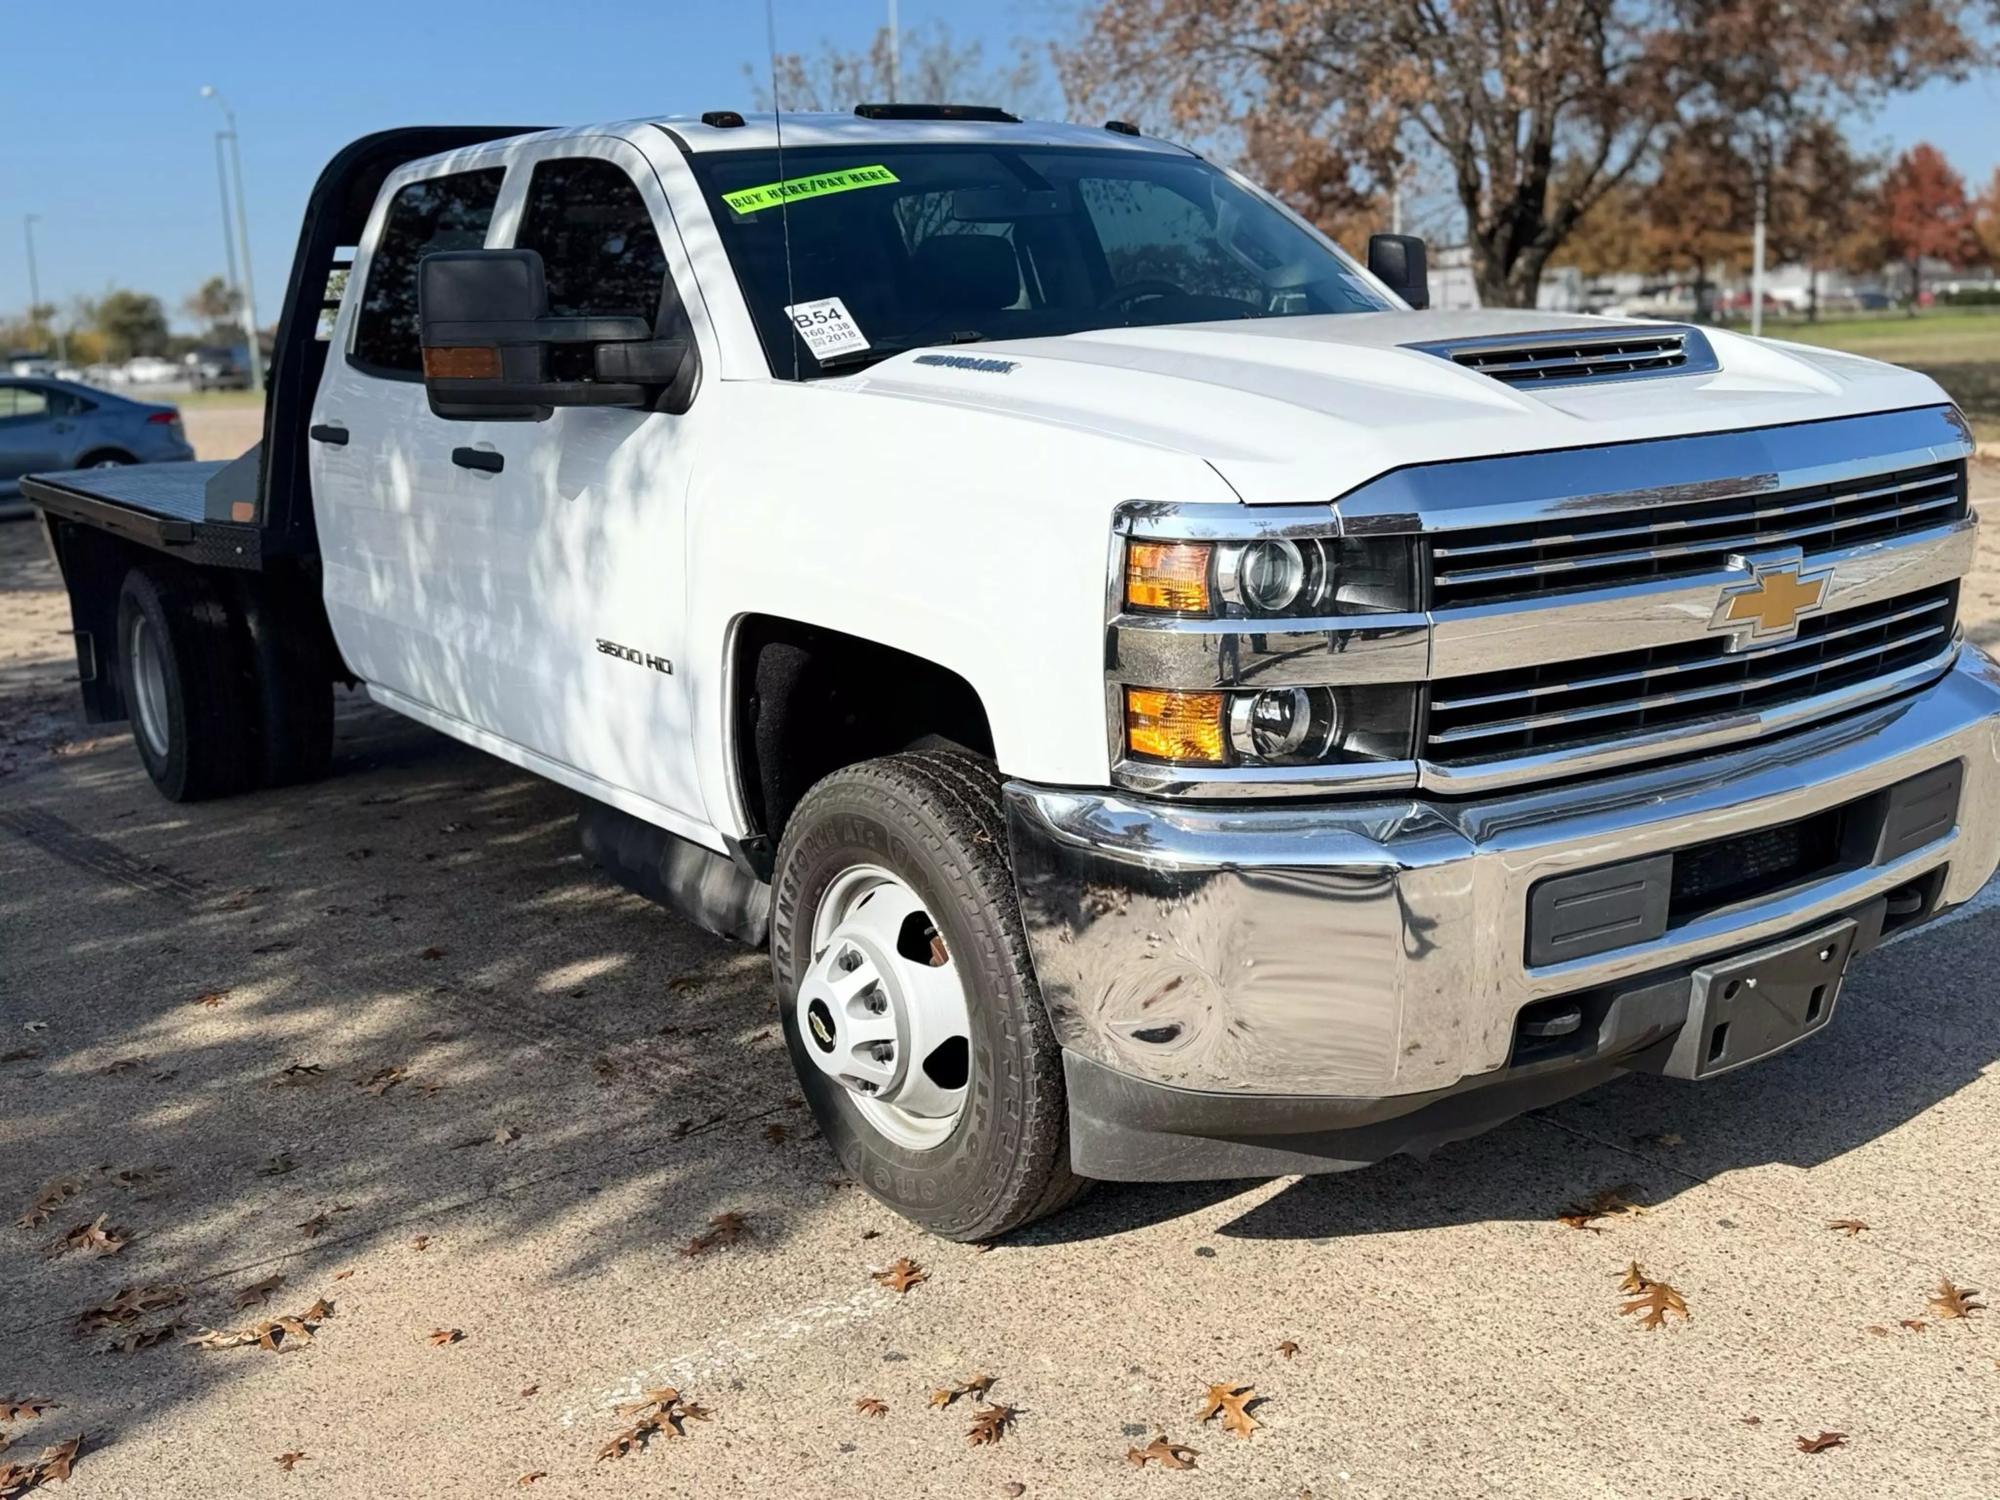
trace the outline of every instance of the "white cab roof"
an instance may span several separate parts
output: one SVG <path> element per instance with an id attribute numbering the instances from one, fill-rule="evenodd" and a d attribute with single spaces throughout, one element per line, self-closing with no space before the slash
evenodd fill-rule
<path id="1" fill-rule="evenodd" d="M 863 118 L 850 113 L 786 112 L 782 117 L 782 139 L 786 148 L 824 146 L 864 148 L 889 144 L 993 144 L 1109 148 L 1186 155 L 1185 149 L 1169 143 L 1071 123 L 1028 120 L 1013 123 L 939 120 L 882 120 Z M 691 152 L 774 148 L 779 143 L 778 116 L 764 114 L 742 114 L 743 126 L 713 127 L 692 116 L 673 116 L 652 122 L 676 135 Z"/>

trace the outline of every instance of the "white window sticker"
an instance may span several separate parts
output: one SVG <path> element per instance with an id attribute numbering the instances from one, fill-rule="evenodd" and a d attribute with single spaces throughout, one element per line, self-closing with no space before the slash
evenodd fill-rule
<path id="1" fill-rule="evenodd" d="M 867 349 L 871 346 L 837 296 L 811 302 L 787 306 L 784 310 L 794 323 L 810 352 L 820 361 L 846 353 Z"/>

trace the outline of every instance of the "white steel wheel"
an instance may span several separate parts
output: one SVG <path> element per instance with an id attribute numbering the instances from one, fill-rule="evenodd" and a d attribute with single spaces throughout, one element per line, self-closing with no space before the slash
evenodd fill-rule
<path id="1" fill-rule="evenodd" d="M 797 1028 L 812 1064 L 850 1094 L 858 1111 L 882 1136 L 909 1151 L 931 1150 L 949 1139 L 964 1110 L 970 1069 L 971 1021 L 963 980 L 934 922 L 908 884 L 879 865 L 854 865 L 830 884 L 815 913 L 810 959 L 795 997 Z"/>
<path id="2" fill-rule="evenodd" d="M 138 728 L 147 746 L 156 756 L 164 758 L 169 752 L 169 724 L 168 695 L 163 647 L 150 619 L 145 614 L 135 613 L 130 621 L 127 651 L 131 662 L 136 701 L 133 707 Z"/>

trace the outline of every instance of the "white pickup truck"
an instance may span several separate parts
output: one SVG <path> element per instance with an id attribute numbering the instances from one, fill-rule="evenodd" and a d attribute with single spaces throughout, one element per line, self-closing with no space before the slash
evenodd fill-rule
<path id="1" fill-rule="evenodd" d="M 770 945 L 789 1053 L 826 1139 L 872 1193 L 942 1236 L 983 1240 L 1059 1208 L 1087 1182 L 1334 1171 L 1459 1138 L 1633 1068 L 1698 1080 L 1778 1051 L 1829 1023 L 1853 957 L 1976 893 L 2000 858 L 2000 675 L 1960 638 L 1957 591 L 1974 558 L 1966 422 L 1931 380 L 1867 360 L 1692 327 L 1513 312 L 1427 312 L 1421 243 L 1378 236 L 1364 267 L 1249 182 L 1130 127 L 1027 123 L 986 107 L 864 106 L 850 116 L 709 114 L 557 130 L 410 129 L 363 138 L 331 163 L 310 200 L 278 342 L 264 442 L 240 461 L 30 479 L 70 593 L 87 714 L 133 721 L 139 755 L 167 797 L 221 796 L 326 770 L 334 683 L 581 793 L 583 842 L 603 867 L 718 933 Z"/>

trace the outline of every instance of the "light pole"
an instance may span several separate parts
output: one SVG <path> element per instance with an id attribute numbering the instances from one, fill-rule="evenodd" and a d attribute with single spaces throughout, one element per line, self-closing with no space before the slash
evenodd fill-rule
<path id="1" fill-rule="evenodd" d="M 227 132 L 217 131 L 215 135 L 215 148 L 219 195 L 225 250 L 226 284 L 230 294 L 238 298 L 240 311 L 241 288 L 238 278 L 234 235 L 231 222 L 230 199 L 224 151 L 224 143 Z"/>
<path id="2" fill-rule="evenodd" d="M 900 84 L 900 32 L 897 0 L 888 0 L 889 64 L 889 103 L 899 102 Z"/>
<path id="3" fill-rule="evenodd" d="M 1771 146 L 1768 134 L 1760 138 L 1756 147 L 1755 174 L 1750 331 L 1753 337 L 1762 335 L 1766 258 L 1769 182 L 1771 171 Z"/>
<path id="4" fill-rule="evenodd" d="M 203 85 L 200 91 L 202 97 L 214 99 L 223 110 L 226 122 L 234 181 L 237 234 L 241 252 L 242 286 L 242 317 L 247 337 L 252 388 L 261 394 L 264 389 L 263 359 L 259 339 L 254 282 L 240 154 L 240 138 L 233 110 L 214 85 Z"/>
<path id="5" fill-rule="evenodd" d="M 30 322 L 39 329 L 41 325 L 40 309 L 41 305 L 34 226 L 42 220 L 39 214 L 29 213 L 23 215 L 23 223 L 30 297 L 29 308 Z M 67 365 L 66 337 L 59 329 L 55 329 L 58 365 Z"/>

